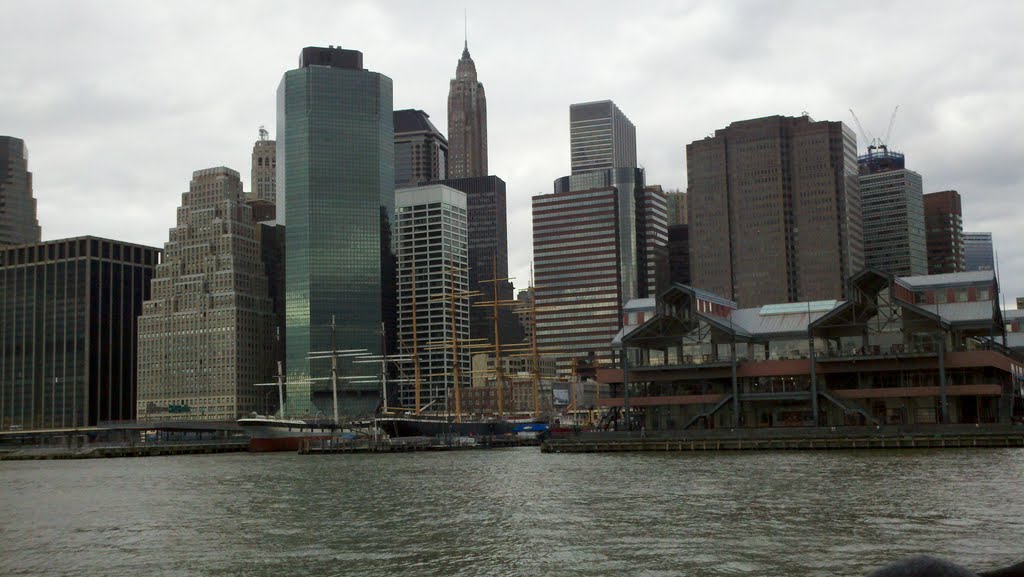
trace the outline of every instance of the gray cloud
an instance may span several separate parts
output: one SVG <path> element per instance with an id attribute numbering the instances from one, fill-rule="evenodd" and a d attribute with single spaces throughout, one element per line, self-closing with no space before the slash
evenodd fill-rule
<path id="1" fill-rule="evenodd" d="M 927 191 L 955 188 L 964 196 L 965 229 L 994 231 L 1007 295 L 1024 295 L 1024 251 L 1017 233 L 1022 188 L 1024 64 L 1017 35 L 1024 21 L 1024 5 L 1006 2 L 902 2 L 874 6 L 805 1 L 644 2 L 641 9 L 621 2 L 525 2 L 470 5 L 469 45 L 488 96 L 491 171 L 509 182 L 510 264 L 518 286 L 526 285 L 531 257 L 530 196 L 551 190 L 551 181 L 568 172 L 568 107 L 571 102 L 612 98 L 637 126 L 639 156 L 651 183 L 685 189 L 685 145 L 737 120 L 774 114 L 797 115 L 805 111 L 817 119 L 851 121 L 847 108 L 854 108 L 869 131 L 881 136 L 894 106 L 900 104 L 891 144 L 907 154 L 909 166 L 922 174 Z M 446 127 L 446 91 L 462 48 L 462 2 L 157 2 L 108 1 L 3 1 L 0 27 L 0 132 L 27 139 L 45 238 L 93 233 L 161 246 L 193 170 L 223 164 L 238 170 L 248 183 L 250 147 L 259 125 L 275 128 L 275 92 L 282 73 L 295 65 L 302 46 L 334 44 L 364 51 L 365 65 L 394 79 L 396 108 L 426 109 L 438 127 Z"/>

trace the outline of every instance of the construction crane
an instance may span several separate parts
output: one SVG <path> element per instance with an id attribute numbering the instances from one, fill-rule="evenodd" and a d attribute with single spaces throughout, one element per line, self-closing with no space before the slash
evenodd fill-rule
<path id="1" fill-rule="evenodd" d="M 882 146 L 888 148 L 890 143 L 890 139 L 894 123 L 899 107 L 899 105 L 896 105 L 891 116 L 886 134 Z"/>
<path id="2" fill-rule="evenodd" d="M 884 139 L 873 138 L 864 128 L 858 118 L 853 109 L 849 109 L 860 134 L 864 139 L 868 153 L 871 154 L 876 150 L 880 149 L 888 152 L 891 134 L 895 119 L 899 106 L 898 104 L 893 110 Z"/>
<path id="3" fill-rule="evenodd" d="M 862 136 L 869 151 L 873 150 L 874 142 L 869 136 L 859 120 L 859 119 L 852 108 L 848 110 L 851 114 L 858 129 L 860 135 Z"/>

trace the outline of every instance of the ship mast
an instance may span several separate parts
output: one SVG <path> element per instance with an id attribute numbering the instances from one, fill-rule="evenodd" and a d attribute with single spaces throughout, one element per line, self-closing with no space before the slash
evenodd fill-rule
<path id="1" fill-rule="evenodd" d="M 331 377 L 333 401 L 333 416 L 336 427 L 339 423 L 337 388 L 337 358 L 336 333 L 335 316 L 332 314 L 331 321 Z"/>
<path id="2" fill-rule="evenodd" d="M 495 383 L 497 404 L 496 411 L 498 418 L 505 418 L 506 393 L 511 393 L 513 402 L 515 384 L 507 374 L 503 365 L 503 359 L 515 357 L 528 359 L 530 355 L 530 344 L 525 342 L 509 344 L 502 342 L 500 331 L 500 307 L 515 307 L 520 304 L 515 300 L 503 300 L 499 297 L 498 282 L 513 280 L 512 277 L 500 278 L 496 276 L 497 270 L 497 255 L 493 253 L 492 260 L 495 277 L 490 279 L 481 280 L 480 283 L 492 283 L 491 300 L 477 303 L 473 306 L 487 306 L 490 310 L 494 337 L 493 344 L 487 343 L 474 344 L 473 348 L 485 352 L 489 355 L 493 354 Z M 534 414 L 538 413 L 539 405 L 539 395 L 535 393 L 534 406 Z M 510 412 L 515 413 L 514 402 L 513 408 Z M 510 390 L 505 390 L 508 385 Z"/>
<path id="3" fill-rule="evenodd" d="M 381 386 L 383 410 L 386 414 L 388 410 L 387 389 L 387 368 L 386 364 L 388 359 L 386 351 L 386 327 L 384 322 L 381 322 L 381 368 Z"/>
<path id="4" fill-rule="evenodd" d="M 421 371 L 418 346 L 417 319 L 417 293 L 416 276 L 415 253 L 412 254 L 411 272 L 412 308 L 412 329 L 414 376 L 414 404 L 415 414 L 419 414 L 421 410 Z"/>
<path id="5" fill-rule="evenodd" d="M 461 375 L 459 366 L 460 362 L 458 350 L 457 322 L 455 314 L 455 302 L 456 294 L 454 270 L 454 266 L 449 268 L 450 274 L 450 285 L 451 289 L 450 298 L 450 310 L 452 333 L 452 341 L 451 339 L 453 363 L 455 412 L 455 416 L 456 422 L 461 422 L 461 398 L 460 393 Z"/>
<path id="6" fill-rule="evenodd" d="M 540 414 L 539 401 L 540 375 L 539 358 L 537 346 L 536 307 L 536 290 L 534 285 L 533 272 L 533 265 L 531 261 L 531 271 L 530 286 L 531 290 L 530 307 L 531 339 L 531 375 L 533 383 L 533 393 L 534 415 L 535 419 Z"/>
<path id="7" fill-rule="evenodd" d="M 504 413 L 504 384 L 501 361 L 501 344 L 499 326 L 499 317 L 498 308 L 499 304 L 497 286 L 499 280 L 496 275 L 497 258 L 496 252 L 492 253 L 493 258 L 492 271 L 496 272 L 492 284 L 492 314 L 494 343 L 495 382 L 497 389 L 497 400 L 498 418 L 501 419 Z"/>
<path id="8" fill-rule="evenodd" d="M 284 419 L 286 414 L 285 410 L 284 382 L 283 363 L 280 357 L 280 327 L 277 327 L 275 333 L 275 349 L 277 352 L 278 360 L 276 361 L 277 371 L 275 383 L 254 383 L 254 386 L 276 386 L 278 390 L 280 419 Z"/>

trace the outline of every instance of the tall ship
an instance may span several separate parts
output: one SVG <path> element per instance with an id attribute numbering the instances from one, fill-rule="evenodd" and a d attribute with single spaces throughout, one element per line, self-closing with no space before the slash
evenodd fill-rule
<path id="1" fill-rule="evenodd" d="M 497 436 L 511 433 L 518 424 L 546 422 L 540 412 L 538 358 L 535 338 L 528 343 L 501 343 L 498 323 L 499 307 L 518 305 L 518 301 L 501 299 L 497 289 L 498 282 L 510 279 L 498 278 L 483 280 L 493 287 L 484 293 L 459 289 L 455 277 L 458 267 L 450 266 L 445 268 L 440 278 L 433 278 L 434 286 L 446 286 L 442 293 L 429 295 L 425 304 L 428 313 L 428 333 L 442 333 L 441 338 L 421 339 L 418 330 L 420 323 L 416 291 L 409 291 L 405 307 L 408 323 L 400 329 L 399 340 L 404 353 L 406 372 L 399 381 L 407 384 L 400 400 L 405 400 L 405 407 L 391 412 L 386 408 L 373 419 L 377 429 L 392 437 L 451 435 L 473 437 Z M 493 387 L 488 386 L 495 402 L 478 403 L 474 406 L 465 395 L 470 392 L 463 385 L 465 373 L 458 360 L 466 353 L 487 353 L 494 363 L 493 369 L 484 369 L 486 380 L 493 378 Z M 511 381 L 504 372 L 503 357 L 523 357 L 529 360 L 530 372 L 529 384 L 533 391 L 533 410 L 513 414 L 509 402 Z M 459 306 L 465 311 L 470 306 L 490 308 L 494 331 L 494 342 L 486 342 L 482 339 L 467 339 L 464 330 L 462 338 L 457 324 Z M 450 326 L 442 326 L 429 317 L 438 308 L 430 308 L 431 304 L 444 306 Z M 403 261 L 411 283 L 415 285 L 417 272 L 414 257 Z M 468 300 L 479 295 L 486 298 L 469 306 Z M 435 403 L 444 406 L 439 410 L 427 412 Z M 442 367 L 438 367 L 439 352 L 444 354 Z M 428 359 L 425 366 L 420 366 L 424 358 Z M 496 256 L 492 266 L 497 267 Z"/>
<path id="2" fill-rule="evenodd" d="M 249 451 L 254 452 L 296 451 L 306 442 L 316 441 L 335 437 L 340 434 L 338 427 L 334 423 L 307 421 L 299 419 L 290 419 L 256 415 L 251 417 L 239 419 L 238 424 L 250 437 Z"/>
<path id="3" fill-rule="evenodd" d="M 369 431 L 343 427 L 339 419 L 338 402 L 338 358 L 357 355 L 365 359 L 374 359 L 367 351 L 337 351 L 334 336 L 336 329 L 333 317 L 331 324 L 332 336 L 332 350 L 309 352 L 309 359 L 331 359 L 330 380 L 333 399 L 333 419 L 287 417 L 284 388 L 285 386 L 282 362 L 277 360 L 277 381 L 272 383 L 260 383 L 255 386 L 276 386 L 278 390 L 278 408 L 277 415 L 260 415 L 256 414 L 237 420 L 238 426 L 250 436 L 249 451 L 255 452 L 297 451 L 305 443 L 336 438 L 354 438 Z M 386 379 L 381 384 L 386 389 Z"/>

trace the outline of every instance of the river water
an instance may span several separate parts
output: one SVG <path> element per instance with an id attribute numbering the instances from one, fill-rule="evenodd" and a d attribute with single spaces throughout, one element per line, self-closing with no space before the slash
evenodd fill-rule
<path id="1" fill-rule="evenodd" d="M 165 575 L 328 576 L 515 575 L 535 577 L 610 575 L 677 576 L 745 575 L 802 576 L 857 576 L 891 560 L 917 553 L 938 554 L 979 571 L 1024 559 L 1024 451 L 1007 449 L 725 453 L 545 455 L 534 447 L 502 450 L 382 455 L 237 454 L 126 459 L 0 463 L 0 575 Z"/>

